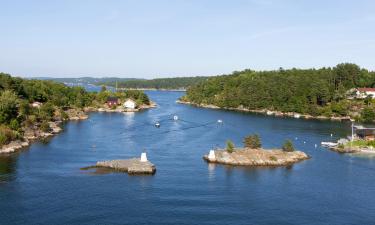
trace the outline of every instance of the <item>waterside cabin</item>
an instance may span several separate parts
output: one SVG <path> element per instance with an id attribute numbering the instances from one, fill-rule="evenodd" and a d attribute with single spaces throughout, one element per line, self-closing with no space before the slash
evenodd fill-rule
<path id="1" fill-rule="evenodd" d="M 120 102 L 119 98 L 115 97 L 108 97 L 106 103 L 109 107 L 117 106 Z"/>
<path id="2" fill-rule="evenodd" d="M 125 107 L 123 108 L 130 109 L 135 109 L 137 106 L 136 102 L 132 99 L 130 99 L 130 98 L 126 100 L 123 105 Z"/>
<path id="3" fill-rule="evenodd" d="M 360 99 L 364 99 L 365 98 L 370 97 L 374 99 L 375 99 L 375 88 L 357 88 L 355 94 L 356 92 L 356 98 Z"/>

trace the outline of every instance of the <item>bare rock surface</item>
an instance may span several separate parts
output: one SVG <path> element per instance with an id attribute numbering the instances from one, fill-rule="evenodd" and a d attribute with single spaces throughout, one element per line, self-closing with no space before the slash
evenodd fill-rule
<path id="1" fill-rule="evenodd" d="M 145 162 L 141 162 L 139 158 L 132 158 L 130 159 L 113 160 L 107 161 L 100 161 L 96 163 L 96 167 L 103 167 L 112 169 L 123 172 L 127 172 L 129 174 L 154 174 L 156 171 L 156 167 L 150 162 L 149 161 Z"/>
<path id="2" fill-rule="evenodd" d="M 207 154 L 203 158 L 207 161 L 211 163 L 216 163 L 229 165 L 248 166 L 285 166 L 290 165 L 303 160 L 309 159 L 309 157 L 306 153 L 299 151 L 287 152 L 280 150 L 276 149 L 272 150 L 256 149 L 243 148 L 241 149 L 236 149 L 234 152 L 230 153 L 225 150 L 215 150 L 214 152 L 215 158 L 209 158 Z"/>

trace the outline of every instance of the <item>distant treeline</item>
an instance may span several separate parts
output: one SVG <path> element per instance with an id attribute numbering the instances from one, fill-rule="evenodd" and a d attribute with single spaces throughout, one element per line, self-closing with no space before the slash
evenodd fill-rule
<path id="1" fill-rule="evenodd" d="M 117 80 L 117 84 L 118 88 L 123 88 L 146 89 L 185 89 L 193 85 L 195 85 L 203 81 L 207 80 L 208 77 L 178 77 L 174 78 L 162 78 L 147 80 L 141 79 L 127 80 L 125 81 L 121 80 Z M 112 81 L 110 82 L 103 82 L 99 84 L 116 87 L 116 81 Z"/>
<path id="2" fill-rule="evenodd" d="M 189 88 L 186 95 L 181 99 L 199 104 L 212 104 L 221 107 L 242 107 L 255 110 L 258 109 L 265 109 L 289 112 L 307 113 L 313 115 L 324 115 L 328 116 L 341 115 L 347 115 L 354 109 L 361 109 L 374 110 L 373 101 L 364 102 L 347 100 L 348 90 L 357 87 L 374 87 L 375 83 L 375 73 L 361 68 L 354 64 L 347 63 L 340 64 L 332 68 L 310 69 L 290 69 L 286 70 L 281 68 L 275 71 L 255 71 L 247 69 L 243 71 L 235 72 L 229 75 L 216 76 Z"/>

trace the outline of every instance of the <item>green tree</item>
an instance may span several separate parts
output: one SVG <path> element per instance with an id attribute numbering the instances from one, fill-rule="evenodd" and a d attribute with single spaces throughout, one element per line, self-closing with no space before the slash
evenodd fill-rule
<path id="1" fill-rule="evenodd" d="M 234 143 L 230 140 L 229 139 L 226 143 L 226 150 L 228 153 L 232 153 L 234 151 L 235 147 Z"/>
<path id="2" fill-rule="evenodd" d="M 255 149 L 261 148 L 261 140 L 258 134 L 252 134 L 254 135 L 249 135 L 245 137 L 243 141 L 244 145 L 244 147 L 248 148 Z"/>
<path id="3" fill-rule="evenodd" d="M 291 152 L 295 151 L 294 146 L 291 140 L 286 140 L 282 147 L 282 150 L 286 152 Z"/>
<path id="4" fill-rule="evenodd" d="M 366 123 L 369 123 L 374 122 L 375 118 L 375 112 L 373 108 L 371 107 L 366 107 L 362 110 L 361 115 L 361 120 Z"/>
<path id="5" fill-rule="evenodd" d="M 10 90 L 6 90 L 0 94 L 0 123 L 3 123 L 8 124 L 12 119 L 17 117 L 18 113 L 18 109 L 17 106 L 18 102 L 18 98 L 16 94 L 12 91 Z"/>

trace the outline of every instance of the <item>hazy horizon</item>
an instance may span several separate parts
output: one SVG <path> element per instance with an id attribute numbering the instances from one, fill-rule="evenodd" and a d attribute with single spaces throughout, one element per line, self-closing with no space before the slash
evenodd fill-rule
<path id="1" fill-rule="evenodd" d="M 70 1 L 10 1 L 1 3 L 0 25 L 3 31 L 0 37 L 0 71 L 23 77 L 47 77 L 66 78 L 89 77 L 154 78 L 221 75 L 248 68 L 255 70 L 274 70 L 280 68 L 311 68 L 332 67 L 339 63 L 351 62 L 370 70 L 375 70 L 375 31 L 371 28 L 375 21 L 373 12 L 375 2 L 369 0 L 349 1 L 266 0 L 208 1 L 165 1 L 74 1 Z"/>

